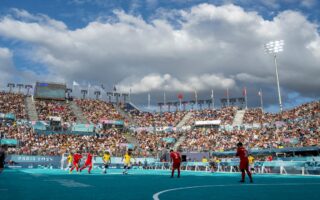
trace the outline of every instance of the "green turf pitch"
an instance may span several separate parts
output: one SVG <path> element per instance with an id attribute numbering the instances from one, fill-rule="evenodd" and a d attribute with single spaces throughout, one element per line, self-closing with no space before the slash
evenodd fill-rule
<path id="1" fill-rule="evenodd" d="M 197 172 L 182 172 L 182 177 L 173 179 L 169 178 L 169 171 L 139 170 L 131 170 L 128 175 L 122 175 L 120 170 L 109 170 L 109 174 L 103 174 L 98 170 L 93 170 L 93 173 L 89 175 L 84 171 L 80 174 L 75 173 L 69 174 L 65 171 L 59 170 L 37 169 L 17 169 L 15 170 L 5 170 L 3 174 L 0 174 L 0 200 L 62 200 L 66 199 L 79 200 L 111 200 L 115 199 L 128 200 L 150 200 L 154 199 L 167 200 L 196 200 L 200 199 L 211 200 L 229 200 L 233 199 L 258 200 L 283 200 L 287 199 L 294 200 L 313 200 L 320 199 L 320 177 L 271 175 L 255 175 L 253 184 L 248 183 L 242 184 L 238 183 L 241 174 L 229 174 Z"/>

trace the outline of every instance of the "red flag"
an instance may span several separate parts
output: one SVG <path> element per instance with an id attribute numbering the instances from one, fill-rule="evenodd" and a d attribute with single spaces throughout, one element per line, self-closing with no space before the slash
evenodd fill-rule
<path id="1" fill-rule="evenodd" d="M 247 95 L 247 91 L 245 86 L 243 89 L 243 96 L 246 96 Z"/>
<path id="2" fill-rule="evenodd" d="M 179 100 L 183 99 L 183 95 L 184 94 L 180 93 L 177 95 L 178 99 L 181 99 Z"/>

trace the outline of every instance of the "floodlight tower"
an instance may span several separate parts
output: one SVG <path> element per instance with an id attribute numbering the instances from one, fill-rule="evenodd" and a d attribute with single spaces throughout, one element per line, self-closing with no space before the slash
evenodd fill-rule
<path id="1" fill-rule="evenodd" d="M 277 86 L 278 94 L 279 104 L 280 112 L 284 111 L 283 110 L 281 95 L 279 79 L 278 70 L 277 59 L 277 53 L 282 52 L 283 50 L 284 42 L 283 40 L 280 40 L 276 41 L 272 41 L 264 45 L 265 49 L 268 54 L 272 54 L 274 58 L 275 67 L 276 75 Z"/>

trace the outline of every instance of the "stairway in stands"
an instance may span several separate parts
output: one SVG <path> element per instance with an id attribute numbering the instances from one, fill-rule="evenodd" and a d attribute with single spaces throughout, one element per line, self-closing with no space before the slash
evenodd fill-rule
<path id="1" fill-rule="evenodd" d="M 193 114 L 192 112 L 188 112 L 176 126 L 176 128 L 180 128 L 184 126 L 185 126 L 185 124 L 189 121 Z"/>
<path id="2" fill-rule="evenodd" d="M 88 121 L 84 116 L 82 111 L 81 108 L 80 109 L 74 101 L 69 101 L 71 102 L 67 103 L 71 109 L 73 113 L 74 113 L 77 118 L 77 122 L 76 120 L 77 123 L 87 124 L 88 122 Z"/>
<path id="3" fill-rule="evenodd" d="M 27 96 L 26 98 L 25 96 L 26 112 L 27 110 L 28 119 L 31 121 L 38 121 L 38 113 L 37 113 L 34 100 L 32 96 Z"/>
<path id="4" fill-rule="evenodd" d="M 245 110 L 238 110 L 235 115 L 234 119 L 233 120 L 232 126 L 234 127 L 238 126 L 238 127 L 242 125 L 243 124 L 243 120 L 245 112 Z"/>
<path id="5" fill-rule="evenodd" d="M 192 112 L 188 112 L 183 118 L 177 125 L 176 128 L 181 128 L 186 125 L 187 122 L 189 121 L 193 114 Z M 186 137 L 186 132 L 182 132 L 182 134 L 178 139 L 176 143 L 174 145 L 173 149 L 177 150 L 180 145 L 185 141 Z"/>
<path id="6" fill-rule="evenodd" d="M 118 113 L 123 117 L 129 122 L 129 124 L 136 126 L 137 126 L 136 122 L 127 114 L 129 113 L 127 113 L 115 103 L 116 104 L 113 104 Z"/>

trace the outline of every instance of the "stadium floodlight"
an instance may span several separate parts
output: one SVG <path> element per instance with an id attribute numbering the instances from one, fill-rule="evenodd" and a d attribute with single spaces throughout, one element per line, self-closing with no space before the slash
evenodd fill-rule
<path id="1" fill-rule="evenodd" d="M 277 88 L 278 92 L 279 104 L 280 111 L 281 113 L 283 109 L 282 104 L 281 94 L 280 87 L 278 71 L 278 67 L 276 57 L 277 59 L 277 53 L 279 53 L 283 51 L 284 42 L 283 40 L 280 40 L 276 41 L 272 41 L 264 45 L 265 49 L 265 50 L 268 54 L 272 54 L 274 58 L 275 68 L 276 74 Z"/>

